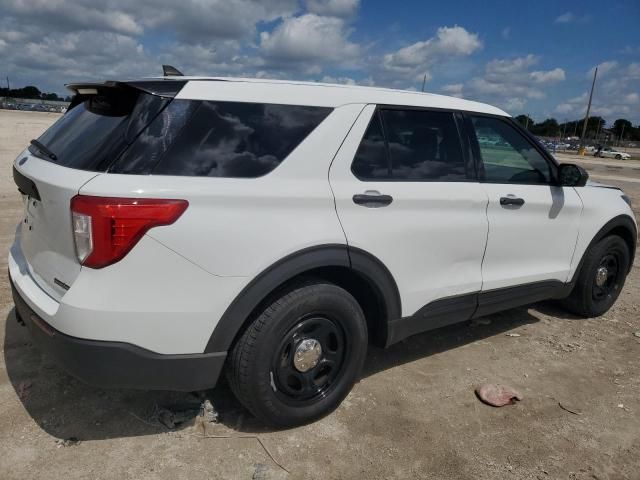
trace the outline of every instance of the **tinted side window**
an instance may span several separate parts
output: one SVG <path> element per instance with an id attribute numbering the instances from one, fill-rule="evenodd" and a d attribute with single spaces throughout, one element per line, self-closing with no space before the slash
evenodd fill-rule
<path id="1" fill-rule="evenodd" d="M 351 169 L 356 177 L 363 180 L 372 180 L 387 179 L 391 178 L 391 172 L 382 128 L 378 112 L 376 112 L 372 118 L 354 158 Z"/>
<path id="2" fill-rule="evenodd" d="M 129 89 L 109 88 L 99 95 L 81 96 L 74 97 L 74 105 L 45 132 L 37 139 L 56 155 L 55 163 L 72 168 L 91 171 L 105 171 L 109 166 L 126 148 L 167 103 L 166 99 Z M 31 152 L 37 155 L 37 149 L 30 147 Z M 46 156 L 46 160 L 53 161 Z"/>
<path id="3" fill-rule="evenodd" d="M 382 112 L 392 169 L 392 177 L 399 180 L 460 181 L 467 179 L 465 165 L 457 129 L 452 113 L 421 110 L 383 110 Z"/>
<path id="4" fill-rule="evenodd" d="M 500 119 L 488 117 L 472 117 L 472 122 L 475 132 L 484 168 L 484 179 L 489 182 L 506 183 L 539 184 L 552 184 L 552 174 L 550 164 L 536 149 L 531 143 L 512 126 Z"/>
<path id="5" fill-rule="evenodd" d="M 226 102 L 202 101 L 190 117 L 188 123 L 182 128 L 153 171 L 153 174 L 222 177 L 258 177 L 270 172 L 280 164 L 319 124 L 331 112 L 330 108 L 284 105 Z"/>

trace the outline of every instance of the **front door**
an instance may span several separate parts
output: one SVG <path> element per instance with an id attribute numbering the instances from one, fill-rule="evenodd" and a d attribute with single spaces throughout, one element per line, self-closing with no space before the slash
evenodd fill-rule
<path id="1" fill-rule="evenodd" d="M 472 143 L 479 158 L 479 176 L 489 201 L 487 212 L 489 227 L 488 241 L 482 267 L 483 291 L 541 282 L 567 282 L 578 233 L 582 203 L 573 187 L 557 186 L 557 166 L 541 152 L 537 146 L 506 119 L 472 114 L 467 124 L 472 131 Z"/>

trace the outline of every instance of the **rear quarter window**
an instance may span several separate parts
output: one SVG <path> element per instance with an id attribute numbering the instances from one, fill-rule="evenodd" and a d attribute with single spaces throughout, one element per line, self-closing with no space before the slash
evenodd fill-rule
<path id="1" fill-rule="evenodd" d="M 173 101 L 165 111 L 155 119 L 130 150 L 126 152 L 111 171 L 119 173 L 150 173 L 160 175 L 253 178 L 267 174 L 277 167 L 331 112 L 330 108 L 273 104 L 180 100 Z"/>

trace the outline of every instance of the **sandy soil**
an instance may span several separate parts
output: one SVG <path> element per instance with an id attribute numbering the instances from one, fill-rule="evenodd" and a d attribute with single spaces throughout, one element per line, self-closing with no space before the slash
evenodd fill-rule
<path id="1" fill-rule="evenodd" d="M 105 391 L 89 387 L 66 375 L 32 346 L 27 331 L 16 323 L 7 277 L 0 276 L 1 345 L 0 374 L 0 479 L 62 478 L 151 479 L 272 478 L 597 479 L 640 479 L 640 339 L 633 334 L 640 331 L 640 261 L 636 263 L 618 302 L 608 314 L 598 319 L 578 320 L 548 302 L 487 317 L 488 324 L 462 324 L 411 338 L 387 350 L 371 349 L 361 380 L 337 412 L 312 425 L 278 432 L 266 429 L 238 405 L 225 384 L 206 394 L 218 408 L 222 422 L 208 431 L 226 438 L 202 438 L 190 424 L 171 431 L 154 421 L 153 411 L 159 406 L 181 412 L 200 401 L 194 395 L 120 390 Z M 0 111 L 0 251 L 0 270 L 6 270 L 5 256 L 21 213 L 21 203 L 11 177 L 11 162 L 24 146 L 56 118 L 55 114 Z M 473 394 L 474 385 L 486 381 L 507 383 L 521 391 L 525 398 L 518 405 L 496 409 L 481 404 Z M 611 170 L 603 161 L 584 165 L 596 176 L 619 177 L 606 182 L 621 185 L 640 206 L 639 177 L 635 163 Z M 287 471 L 277 465 L 264 447 Z"/>

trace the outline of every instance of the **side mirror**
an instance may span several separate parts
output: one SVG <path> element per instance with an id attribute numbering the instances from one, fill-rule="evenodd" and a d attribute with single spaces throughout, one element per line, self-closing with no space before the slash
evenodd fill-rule
<path id="1" fill-rule="evenodd" d="M 558 174 L 560 185 L 564 186 L 581 187 L 585 185 L 589 177 L 588 172 L 583 168 L 575 164 L 564 163 L 559 166 Z"/>

